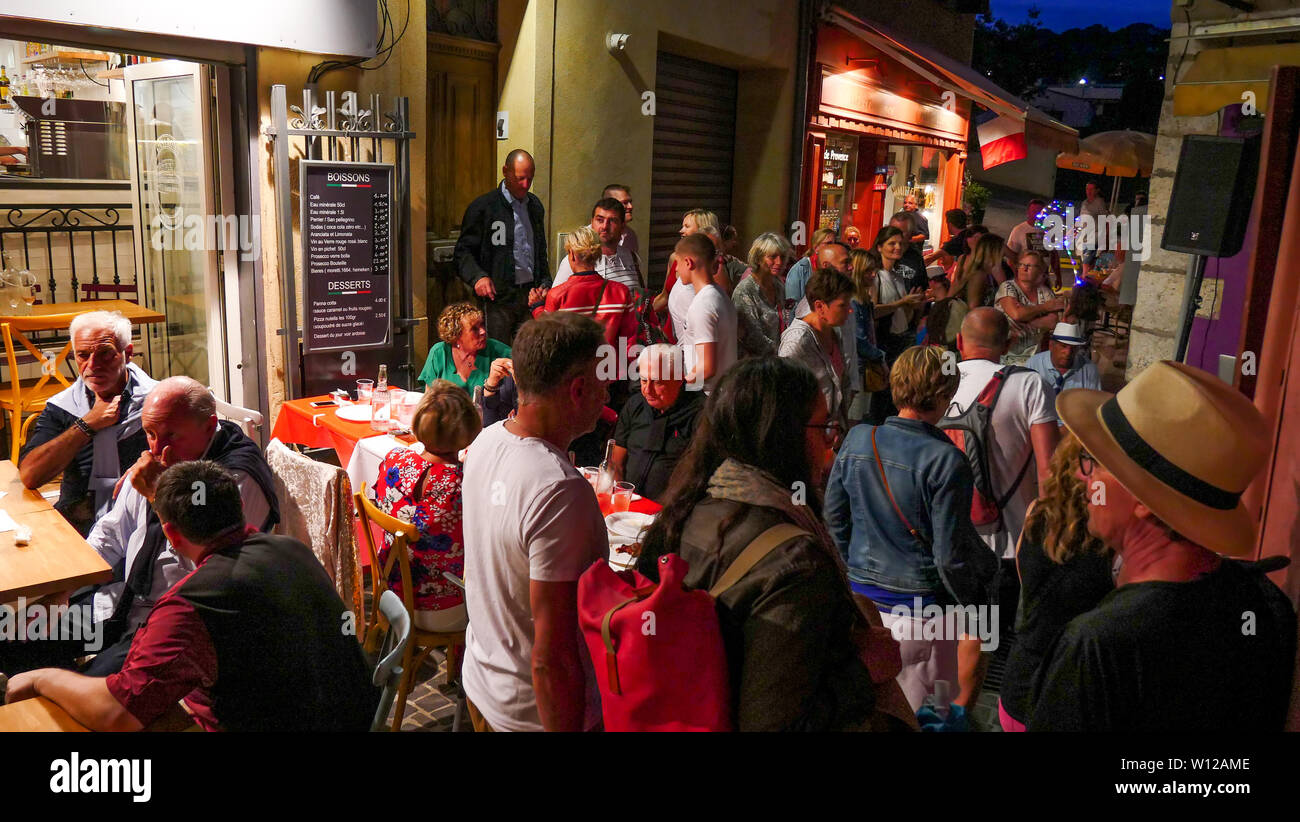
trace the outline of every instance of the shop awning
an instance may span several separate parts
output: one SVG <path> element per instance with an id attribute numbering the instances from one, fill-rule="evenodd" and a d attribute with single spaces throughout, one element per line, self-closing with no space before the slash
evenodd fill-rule
<path id="1" fill-rule="evenodd" d="M 832 7 L 824 18 L 825 22 L 842 28 L 889 55 L 929 81 L 946 88 L 984 107 L 1024 122 L 1027 143 L 1062 152 L 1073 153 L 1078 151 L 1078 131 L 1038 110 L 1001 88 L 971 67 L 928 47 L 902 38 L 876 23 L 868 23 L 837 7 Z"/>
<path id="2" fill-rule="evenodd" d="M 1225 106 L 1243 102 L 1243 94 L 1248 91 L 1254 92 L 1256 108 L 1262 112 L 1267 106 L 1272 68 L 1276 65 L 1300 65 L 1300 43 L 1289 43 L 1227 48 L 1206 49 L 1195 55 L 1194 62 L 1174 88 L 1174 115 L 1179 116 L 1204 116 L 1216 113 Z"/>

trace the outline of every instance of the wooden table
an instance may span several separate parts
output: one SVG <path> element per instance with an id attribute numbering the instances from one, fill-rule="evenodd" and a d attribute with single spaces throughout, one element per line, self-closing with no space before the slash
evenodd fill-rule
<path id="1" fill-rule="evenodd" d="M 19 597 L 33 598 L 49 594 L 73 590 L 79 587 L 111 581 L 112 569 L 73 527 L 47 502 L 36 495 L 42 505 L 26 494 L 20 494 L 11 490 L 0 500 L 0 505 L 17 523 L 32 528 L 32 538 L 26 546 L 14 546 L 11 532 L 0 532 L 0 603 L 15 601 Z M 0 463 L 0 476 L 16 476 L 16 467 L 9 460 Z"/>
<path id="2" fill-rule="evenodd" d="M 45 500 L 38 491 L 26 488 L 21 481 L 17 467 L 11 460 L 0 461 L 0 491 L 4 492 L 4 496 L 0 498 L 0 507 L 15 517 L 19 515 L 50 509 L 52 504 Z"/>
<path id="3" fill-rule="evenodd" d="M 75 720 L 63 709 L 53 702 L 43 697 L 38 696 L 33 698 L 9 704 L 0 705 L 0 733 L 7 732 L 86 732 L 90 730 Z"/>
<path id="4" fill-rule="evenodd" d="M 67 316 L 102 310 L 120 312 L 134 324 L 145 324 L 166 322 L 166 315 L 146 308 L 128 300 L 115 299 L 111 300 L 56 303 L 48 303 L 32 306 L 30 314 L 22 316 L 32 319 L 46 316 L 59 317 L 47 327 L 33 330 L 53 330 L 66 329 L 70 321 Z M 10 315 L 0 315 L 0 322 L 10 319 Z"/>

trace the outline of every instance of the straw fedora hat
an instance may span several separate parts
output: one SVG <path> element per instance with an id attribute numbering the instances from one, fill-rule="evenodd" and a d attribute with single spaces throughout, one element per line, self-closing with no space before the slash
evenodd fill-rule
<path id="1" fill-rule="evenodd" d="M 1240 501 L 1241 494 L 1265 466 L 1271 447 L 1265 419 L 1248 399 L 1215 376 L 1179 363 L 1164 360 L 1149 367 L 1117 394 L 1085 389 L 1064 390 L 1057 399 L 1058 414 L 1083 445 L 1131 494 L 1178 533 L 1203 547 L 1237 558 L 1254 553 L 1257 531 L 1255 520 Z"/>

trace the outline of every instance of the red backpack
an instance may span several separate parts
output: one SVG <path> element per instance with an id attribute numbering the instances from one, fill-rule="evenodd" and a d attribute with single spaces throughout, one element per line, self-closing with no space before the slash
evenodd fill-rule
<path id="1" fill-rule="evenodd" d="M 944 417 L 936 424 L 965 455 L 974 477 L 971 513 L 972 524 L 979 526 L 1000 522 L 1002 510 L 1023 479 L 1034 456 L 1032 451 L 1015 479 L 1000 497 L 993 488 L 990 449 L 993 411 L 1008 377 L 1016 373 L 1030 370 L 1015 366 L 1004 366 L 995 373 L 972 404 L 956 415 Z"/>
<path id="2" fill-rule="evenodd" d="M 615 572 L 605 560 L 598 561 L 581 576 L 578 587 L 579 622 L 593 663 L 600 692 L 606 731 L 726 731 L 734 729 L 729 672 L 715 601 L 768 553 L 807 532 L 789 523 L 767 529 L 745 548 L 709 591 L 687 589 L 682 585 L 690 565 L 677 554 L 660 556 L 658 585 L 635 570 Z"/>

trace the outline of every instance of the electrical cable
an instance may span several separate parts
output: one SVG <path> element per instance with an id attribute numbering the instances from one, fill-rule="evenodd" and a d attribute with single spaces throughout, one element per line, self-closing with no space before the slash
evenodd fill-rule
<path id="1" fill-rule="evenodd" d="M 308 77 L 308 84 L 318 84 L 320 79 L 330 72 L 344 68 L 356 67 L 363 71 L 372 71 L 383 67 L 391 58 L 392 51 L 405 34 L 410 20 L 410 0 L 407 0 L 406 12 L 402 28 L 399 32 L 393 22 L 388 6 L 388 0 L 378 0 L 381 22 L 381 27 L 374 57 L 343 61 L 325 61 L 312 67 Z M 370 66 L 362 65 L 368 60 L 380 58 L 384 58 L 376 65 Z M 387 46 L 383 45 L 384 39 L 389 36 L 393 37 Z"/>
<path id="2" fill-rule="evenodd" d="M 79 60 L 79 66 L 84 76 L 96 84 L 106 88 L 110 88 L 110 84 L 106 83 L 101 83 L 86 72 L 84 65 L 84 60 Z"/>

